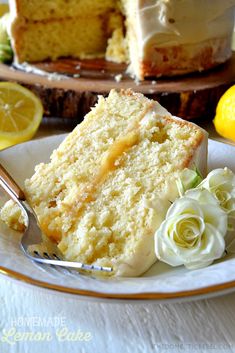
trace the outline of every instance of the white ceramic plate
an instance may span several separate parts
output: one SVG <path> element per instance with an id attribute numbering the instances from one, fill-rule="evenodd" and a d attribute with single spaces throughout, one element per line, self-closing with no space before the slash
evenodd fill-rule
<path id="1" fill-rule="evenodd" d="M 211 296 L 235 290 L 235 254 L 231 254 L 207 268 L 190 271 L 183 267 L 173 268 L 158 261 L 143 277 L 135 278 L 100 279 L 82 275 L 70 277 L 48 269 L 37 266 L 24 256 L 19 247 L 20 234 L 9 230 L 4 224 L 0 224 L 0 273 L 4 274 L 16 279 L 45 288 L 87 297 L 97 300 L 105 300 L 109 299 L 118 300 L 151 300 L 165 301 L 170 300 L 179 301 Z M 18 145 L 0 152 L 0 161 L 22 187 L 24 179 L 32 175 L 36 164 L 48 161 L 51 153 L 60 143 L 65 135 L 59 135 Z M 209 170 L 219 167 L 227 166 L 235 172 L 235 147 L 210 140 L 209 145 Z M 1 204 L 7 197 L 0 190 Z"/>

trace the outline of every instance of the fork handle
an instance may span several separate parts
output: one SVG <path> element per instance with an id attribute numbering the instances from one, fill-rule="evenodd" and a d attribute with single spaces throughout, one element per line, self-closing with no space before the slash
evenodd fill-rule
<path id="1" fill-rule="evenodd" d="M 23 191 L 13 179 L 1 164 L 0 165 L 0 180 L 4 182 L 9 188 L 12 192 L 17 198 L 18 199 L 22 201 L 25 201 L 25 196 Z"/>

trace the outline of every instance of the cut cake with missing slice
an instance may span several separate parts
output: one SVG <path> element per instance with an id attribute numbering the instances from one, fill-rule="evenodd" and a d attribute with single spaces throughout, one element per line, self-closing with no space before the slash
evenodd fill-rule
<path id="1" fill-rule="evenodd" d="M 172 116 L 158 103 L 130 90 L 117 92 L 113 89 L 107 98 L 100 97 L 96 106 L 52 154 L 50 163 L 37 165 L 33 176 L 25 182 L 25 191 L 28 202 L 35 210 L 43 233 L 58 245 L 59 249 L 67 260 L 113 267 L 112 275 L 125 276 L 138 276 L 147 270 L 156 260 L 154 249 L 154 234 L 164 219 L 167 210 L 178 195 L 175 181 L 183 169 L 195 166 L 205 175 L 207 152 L 207 133 L 196 125 Z"/>

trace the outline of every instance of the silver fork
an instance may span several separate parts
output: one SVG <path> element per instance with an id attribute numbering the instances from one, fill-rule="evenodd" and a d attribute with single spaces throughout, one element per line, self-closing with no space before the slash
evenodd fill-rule
<path id="1" fill-rule="evenodd" d="M 42 234 L 40 229 L 37 223 L 37 217 L 34 212 L 30 209 L 28 205 L 23 191 L 22 190 L 13 179 L 0 163 L 0 185 L 7 193 L 13 201 L 15 201 L 23 212 L 27 221 L 27 226 L 21 240 L 21 248 L 26 256 L 32 260 L 38 263 L 79 269 L 93 271 L 100 271 L 111 272 L 113 268 L 94 265 L 90 265 L 78 262 L 65 261 L 55 252 L 50 253 L 47 251 L 43 252 L 42 254 L 37 251 L 30 252 L 29 248 L 30 246 L 42 243 Z"/>

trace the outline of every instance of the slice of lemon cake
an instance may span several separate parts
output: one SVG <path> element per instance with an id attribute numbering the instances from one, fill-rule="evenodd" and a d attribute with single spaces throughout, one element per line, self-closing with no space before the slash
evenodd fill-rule
<path id="1" fill-rule="evenodd" d="M 154 249 L 154 234 L 164 219 L 167 210 L 178 194 L 175 180 L 185 168 L 196 167 L 205 174 L 207 151 L 207 134 L 195 124 L 173 117 L 158 103 L 130 90 L 118 92 L 112 90 L 107 98 L 100 97 L 96 106 L 52 154 L 50 163 L 38 165 L 33 176 L 25 182 L 25 191 L 28 202 L 34 209 L 38 217 L 40 225 L 45 235 L 54 241 L 66 259 L 86 263 L 113 267 L 112 275 L 129 276 L 137 276 L 146 271 L 156 260 Z"/>

